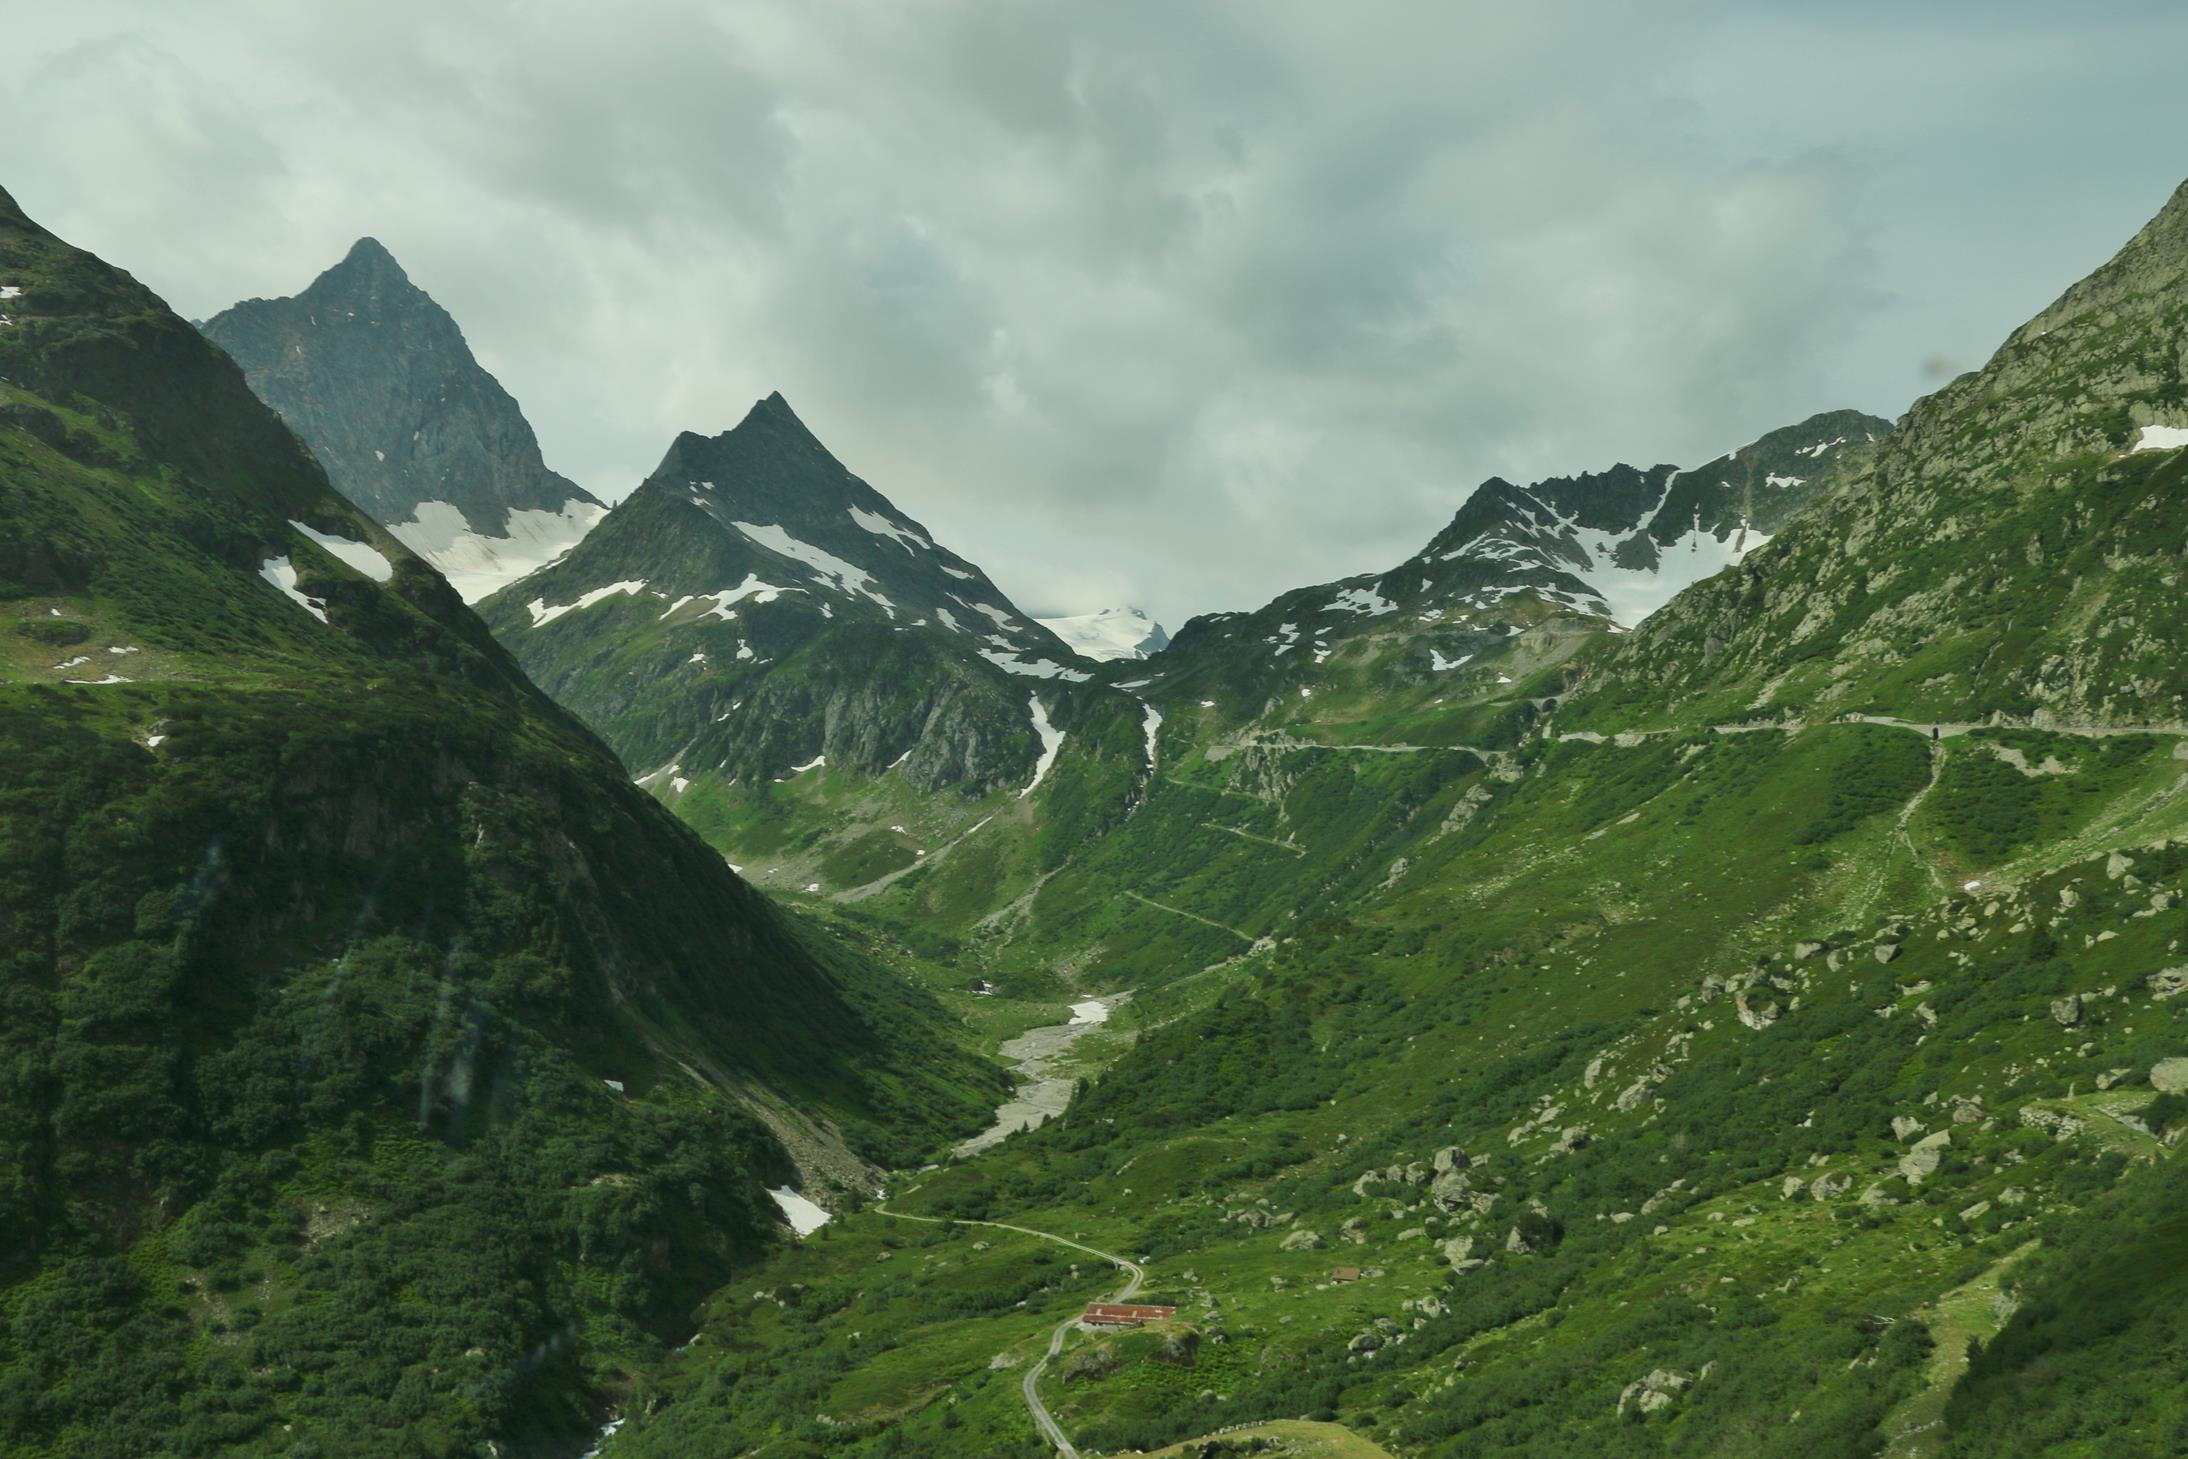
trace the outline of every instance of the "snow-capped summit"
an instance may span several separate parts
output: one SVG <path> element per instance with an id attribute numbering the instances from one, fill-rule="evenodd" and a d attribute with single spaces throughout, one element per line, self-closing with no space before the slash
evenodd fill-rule
<path id="1" fill-rule="evenodd" d="M 1146 658 L 1166 647 L 1170 640 L 1162 627 L 1137 607 L 1118 607 L 1085 614 L 1035 619 L 1085 659 L 1108 661 Z"/>

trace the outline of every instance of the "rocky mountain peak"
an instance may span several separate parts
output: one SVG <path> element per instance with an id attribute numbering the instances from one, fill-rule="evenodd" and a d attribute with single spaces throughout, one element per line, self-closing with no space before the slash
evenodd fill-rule
<path id="1" fill-rule="evenodd" d="M 247 300 L 205 322 L 202 331 L 240 364 L 253 391 L 309 444 L 337 488 L 447 574 L 466 598 L 475 598 L 565 552 L 606 509 L 591 494 L 545 465 L 536 436 L 514 399 L 475 358 L 454 318 L 410 279 L 385 246 L 368 236 L 293 298 Z"/>

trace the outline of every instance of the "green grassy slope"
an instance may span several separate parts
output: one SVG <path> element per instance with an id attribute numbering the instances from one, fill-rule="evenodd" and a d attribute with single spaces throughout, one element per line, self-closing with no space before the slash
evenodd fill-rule
<path id="1" fill-rule="evenodd" d="M 980 1157 L 903 1177 L 892 1210 L 1026 1225 L 1134 1256 L 1192 1338 L 1074 1336 L 1042 1391 L 1083 1451 L 1127 1452 L 1280 1416 L 1338 1422 L 1398 1456 L 2169 1452 L 2178 1442 L 2172 1155 L 2188 1117 L 2151 1071 L 2188 1053 L 2188 727 L 2174 708 L 2179 453 L 2124 451 L 2145 423 L 2183 424 L 2179 304 L 2188 202 L 2178 201 L 2113 265 L 2011 340 L 1991 369 L 1928 400 L 1759 557 L 1686 595 L 1636 635 L 1574 633 L 1541 607 L 1469 677 L 1363 673 L 1366 657 L 1284 665 L 1284 693 L 1142 686 L 1163 713 L 1152 764 L 1122 726 L 1065 745 L 1051 782 L 843 913 L 984 971 L 1142 990 L 1117 1016 L 1137 1037 L 1058 1120 Z M 1110 1282 L 1107 1269 L 1053 1270 L 969 1227 L 910 1230 L 870 1212 L 721 1301 L 700 1344 L 652 1378 L 657 1413 L 619 1436 L 617 1456 L 746 1452 L 776 1456 L 1040 1452 L 1017 1383 L 1051 1326 Z M 966 1326 L 965 1290 L 1008 1292 L 1011 1307 Z M 785 1303 L 764 1330 L 734 1324 L 759 1291 Z M 796 787 L 855 818 L 857 785 Z M 1100 834 L 1050 838 L 1065 814 Z"/>

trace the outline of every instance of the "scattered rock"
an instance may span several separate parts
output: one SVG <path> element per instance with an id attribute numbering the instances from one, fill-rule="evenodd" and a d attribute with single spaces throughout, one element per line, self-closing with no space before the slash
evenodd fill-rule
<path id="1" fill-rule="evenodd" d="M 1898 1163 L 1899 1173 L 1912 1184 L 1918 1184 L 1941 1165 L 1945 1151 L 1951 1145 L 1951 1132 L 1939 1131 L 1920 1140 Z"/>
<path id="2" fill-rule="evenodd" d="M 1757 1006 L 1751 1004 L 1743 991 L 1735 996 L 1737 1018 L 1742 1025 L 1754 1030 L 1762 1030 L 1781 1016 L 1781 1010 L 1775 1001 Z"/>
<path id="3" fill-rule="evenodd" d="M 1627 1385 L 1620 1394 L 1616 1410 L 1622 1414 L 1631 1402 L 1644 1414 L 1655 1412 L 1670 1406 L 1695 1382 L 1693 1375 L 1669 1370 L 1658 1369 Z"/>

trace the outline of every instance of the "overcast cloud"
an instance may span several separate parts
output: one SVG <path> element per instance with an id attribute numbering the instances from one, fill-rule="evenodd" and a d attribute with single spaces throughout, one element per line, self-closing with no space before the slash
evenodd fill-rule
<path id="1" fill-rule="evenodd" d="M 634 488 L 679 429 L 718 432 L 777 387 L 838 456 L 1039 613 L 1137 602 L 1169 624 L 1410 555 L 1488 474 L 1524 479 L 1625 461 L 1694 463 L 1812 411 L 1851 405 L 1895 416 L 2108 255 L 2188 176 L 2188 8 L 2170 5 L 1562 0 L 1553 4 L 1226 3 L 537 3 L 76 0 L 0 20 L 0 180 L 40 222 L 129 269 L 194 318 L 248 296 L 293 293 L 371 233 L 451 312 L 539 429 L 550 463 L 610 500 Z"/>

